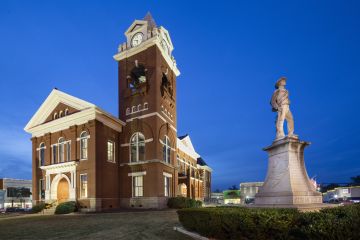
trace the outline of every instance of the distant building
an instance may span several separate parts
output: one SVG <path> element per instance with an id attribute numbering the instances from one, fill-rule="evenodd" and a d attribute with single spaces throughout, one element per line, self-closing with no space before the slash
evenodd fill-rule
<path id="1" fill-rule="evenodd" d="M 257 193 L 259 189 L 263 184 L 263 182 L 243 182 L 245 183 L 240 183 L 240 189 L 241 203 L 244 204 L 248 203 L 253 202 L 255 198 L 255 194 Z"/>
<path id="2" fill-rule="evenodd" d="M 212 193 L 211 194 L 210 203 L 219 205 L 224 204 L 224 196 L 223 192 L 218 192 L 220 193 L 214 192 Z"/>
<path id="3" fill-rule="evenodd" d="M 240 190 L 225 190 L 224 192 L 223 190 L 224 200 L 224 204 L 239 204 L 241 203 L 241 199 Z"/>
<path id="4" fill-rule="evenodd" d="M 0 208 L 16 207 L 25 208 L 31 208 L 32 206 L 32 194 L 31 196 L 32 188 L 32 181 L 30 180 L 13 179 L 7 178 L 2 178 L 4 179 L 0 179 Z"/>
<path id="5" fill-rule="evenodd" d="M 341 200 L 352 199 L 354 198 L 360 200 L 360 186 L 355 186 L 351 187 L 339 187 L 332 190 L 326 191 L 328 192 L 323 193 L 323 200 L 324 202 L 328 202 L 333 199 L 337 199 Z"/>

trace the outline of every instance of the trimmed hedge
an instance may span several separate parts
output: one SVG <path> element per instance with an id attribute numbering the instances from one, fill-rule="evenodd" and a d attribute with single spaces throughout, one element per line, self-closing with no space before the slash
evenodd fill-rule
<path id="1" fill-rule="evenodd" d="M 61 203 L 58 205 L 57 206 L 55 210 L 55 214 L 66 214 L 71 213 L 77 211 L 77 207 L 76 202 L 72 201 L 68 201 L 70 202 L 65 202 Z"/>
<path id="2" fill-rule="evenodd" d="M 32 207 L 31 212 L 34 213 L 38 213 L 45 209 L 46 205 L 45 203 L 40 203 Z"/>
<path id="3" fill-rule="evenodd" d="M 168 199 L 167 206 L 170 208 L 180 209 L 187 208 L 197 208 L 202 206 L 202 202 L 200 201 L 189 198 L 183 197 L 173 197 Z"/>
<path id="4" fill-rule="evenodd" d="M 211 208 L 189 209 L 182 209 L 177 211 L 181 223 L 187 230 L 197 232 L 202 235 L 210 238 L 223 239 L 302 239 L 360 239 L 360 204 L 324 209 L 318 212 L 300 212 L 295 209 L 267 209 L 235 207 L 227 208 Z"/>

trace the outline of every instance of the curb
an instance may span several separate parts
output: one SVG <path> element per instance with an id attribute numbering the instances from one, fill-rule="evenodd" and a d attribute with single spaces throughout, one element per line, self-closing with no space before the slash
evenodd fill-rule
<path id="1" fill-rule="evenodd" d="M 199 240 L 209 240 L 209 238 L 204 237 L 196 233 L 188 231 L 181 227 L 174 227 L 174 230 L 184 234 L 191 237 L 191 238 Z"/>

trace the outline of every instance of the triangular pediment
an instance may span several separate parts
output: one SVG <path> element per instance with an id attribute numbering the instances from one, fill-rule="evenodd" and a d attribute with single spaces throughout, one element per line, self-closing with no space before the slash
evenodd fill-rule
<path id="1" fill-rule="evenodd" d="M 80 111 L 79 109 L 75 109 L 75 108 L 68 105 L 62 102 L 60 102 L 54 109 L 50 114 L 45 121 L 45 122 L 49 122 L 56 119 L 70 115 Z"/>
<path id="2" fill-rule="evenodd" d="M 125 33 L 125 35 L 127 35 L 131 33 L 132 32 L 137 31 L 145 26 L 146 28 L 147 26 L 147 21 L 141 20 L 135 20 L 130 26 Z"/>
<path id="3" fill-rule="evenodd" d="M 191 151 L 196 152 L 191 141 L 191 140 L 189 136 L 187 136 L 181 140 L 184 145 L 191 150 Z"/>
<path id="4" fill-rule="evenodd" d="M 55 112 L 57 112 L 58 118 L 61 110 L 64 117 L 66 110 L 69 110 L 67 114 L 71 114 L 90 108 L 95 108 L 94 104 L 88 102 L 70 95 L 56 89 L 54 89 L 42 104 L 26 126 L 24 130 L 28 131 L 32 128 L 50 121 L 53 120 Z"/>

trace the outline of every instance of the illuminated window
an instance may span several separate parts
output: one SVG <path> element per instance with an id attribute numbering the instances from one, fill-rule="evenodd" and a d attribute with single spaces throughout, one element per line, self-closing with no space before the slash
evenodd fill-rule
<path id="1" fill-rule="evenodd" d="M 170 177 L 164 176 L 164 191 L 165 197 L 169 197 L 170 195 Z"/>
<path id="2" fill-rule="evenodd" d="M 57 163 L 57 145 L 53 145 L 52 152 L 52 163 L 55 164 Z"/>
<path id="3" fill-rule="evenodd" d="M 143 195 L 143 176 L 133 176 L 133 197 L 142 197 Z"/>
<path id="4" fill-rule="evenodd" d="M 58 145 L 59 157 L 59 162 L 61 163 L 65 161 L 64 158 L 65 160 L 65 142 L 64 138 L 60 138 L 58 141 Z"/>
<path id="5" fill-rule="evenodd" d="M 45 144 L 43 143 L 41 143 L 39 147 L 39 166 L 44 166 L 45 164 Z"/>
<path id="6" fill-rule="evenodd" d="M 107 144 L 107 159 L 109 162 L 113 162 L 114 164 L 115 160 L 115 146 L 114 142 L 110 141 L 108 141 Z"/>
<path id="7" fill-rule="evenodd" d="M 170 163 L 171 150 L 170 141 L 168 137 L 166 136 L 165 135 L 163 146 L 163 159 L 166 163 Z"/>
<path id="8" fill-rule="evenodd" d="M 82 160 L 86 160 L 88 157 L 88 140 L 89 136 L 87 132 L 82 132 L 80 136 L 80 159 Z"/>
<path id="9" fill-rule="evenodd" d="M 80 198 L 86 198 L 88 197 L 87 180 L 87 174 L 80 174 Z"/>
<path id="10" fill-rule="evenodd" d="M 130 140 L 130 161 L 133 162 L 144 161 L 145 159 L 145 138 L 143 134 L 139 132 L 138 132 L 134 134 L 133 135 Z"/>

